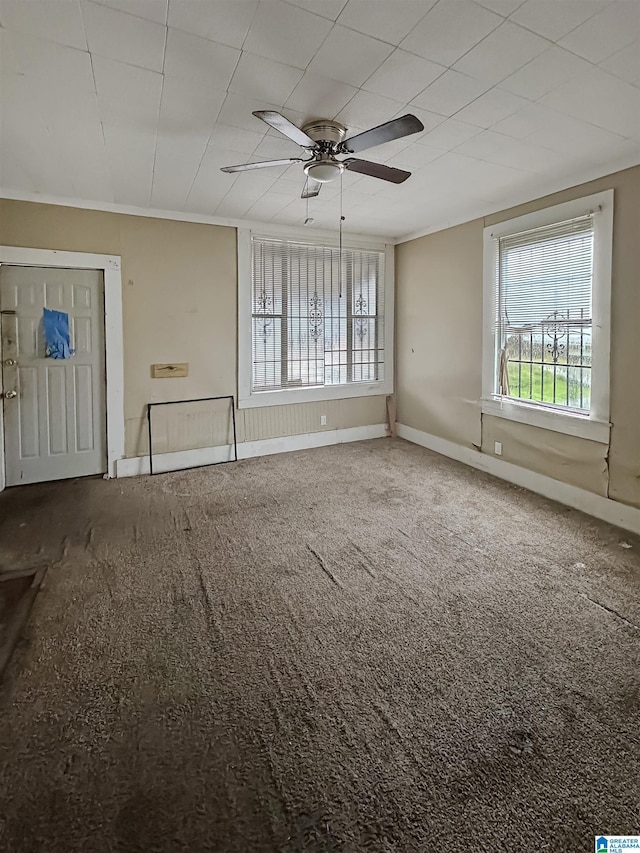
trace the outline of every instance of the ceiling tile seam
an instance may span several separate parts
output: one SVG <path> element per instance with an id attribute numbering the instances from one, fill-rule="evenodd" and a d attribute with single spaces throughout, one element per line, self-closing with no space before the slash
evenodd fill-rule
<path id="1" fill-rule="evenodd" d="M 466 144 L 462 143 L 450 152 L 449 152 L 473 161 L 477 161 L 500 167 L 507 168 L 514 171 L 520 172 L 522 175 L 533 176 L 540 175 L 539 171 L 532 169 L 528 169 L 511 165 L 503 161 L 488 159 L 486 155 L 485 156 L 464 154 L 457 150 Z M 513 140 L 506 136 L 505 139 Z"/>
<path id="2" fill-rule="evenodd" d="M 100 124 L 103 148 L 104 152 L 104 160 L 110 177 L 111 185 L 111 196 L 115 199 L 115 182 L 110 160 L 107 153 L 107 146 L 103 120 L 100 109 L 100 101 L 98 96 L 93 59 L 91 52 L 88 52 L 90 61 L 94 86 L 94 91 L 98 108 L 98 112 Z M 84 30 L 84 20 L 81 16 L 82 25 Z"/>
<path id="3" fill-rule="evenodd" d="M 506 15 L 492 8 L 485 6 L 478 0 L 471 0 L 472 3 L 485 11 L 489 11 L 498 16 L 503 18 L 503 22 L 509 19 L 510 15 L 515 13 L 516 9 Z M 521 5 L 527 0 L 522 0 Z"/>
<path id="4" fill-rule="evenodd" d="M 588 63 L 594 67 L 599 67 L 599 63 L 595 63 L 588 59 L 587 59 L 569 48 L 559 44 L 559 40 L 560 41 L 565 38 L 572 33 L 577 29 L 597 15 L 601 13 L 604 9 L 599 10 L 593 13 L 590 17 L 586 19 L 566 33 L 558 38 L 557 40 L 553 40 L 541 35 L 539 33 L 523 24 L 511 20 L 511 15 L 515 14 L 519 9 L 515 9 L 511 14 L 507 20 L 514 25 L 519 27 L 529 32 L 533 35 L 551 42 L 551 44 L 583 61 Z M 614 53 L 609 56 L 599 61 L 604 62 L 618 51 L 614 51 Z M 603 7 L 606 9 L 615 0 L 609 0 L 608 6 Z M 534 57 L 530 62 L 537 58 L 538 57 Z M 547 51 L 550 48 L 546 48 Z M 527 66 L 521 66 L 522 68 Z M 473 2 L 475 0 L 470 0 Z M 538 54 L 539 56 L 543 54 Z"/>
<path id="5" fill-rule="evenodd" d="M 429 57 L 425 57 L 419 54 L 416 54 L 411 51 L 401 47 L 402 41 L 398 47 L 399 47 L 407 52 L 411 53 L 414 55 L 427 60 L 436 64 L 443 65 L 449 70 L 453 70 L 453 66 L 458 62 L 472 50 L 476 48 L 480 44 L 489 36 L 505 23 L 506 19 L 502 16 L 485 7 L 483 7 L 479 4 L 473 4 L 486 11 L 490 11 L 502 19 L 493 29 L 484 36 L 470 48 L 466 51 L 454 61 L 451 65 L 447 65 L 441 62 L 437 62 Z M 439 6 L 442 0 L 437 0 L 433 7 L 431 7 L 424 17 L 426 18 L 437 6 Z M 419 97 L 422 93 L 421 93 L 415 97 Z M 408 37 L 406 35 L 403 41 Z M 473 0 L 470 1 L 473 2 Z"/>
<path id="6" fill-rule="evenodd" d="M 331 21 L 333 25 L 337 22 L 337 18 L 335 19 L 323 15 L 319 12 L 309 9 L 300 6 L 295 3 L 289 2 L 289 0 L 283 0 L 287 5 L 298 10 L 306 12 L 325 21 Z M 338 16 L 343 12 L 348 0 L 345 0 L 342 8 Z M 260 5 L 264 0 L 259 0 Z"/>
<path id="7" fill-rule="evenodd" d="M 126 9 L 120 7 L 116 8 L 105 3 L 100 3 L 99 0 L 79 0 L 81 11 L 83 3 L 88 3 L 101 9 L 135 18 L 149 24 L 157 26 L 166 26 L 156 21 L 136 15 Z"/>
<path id="8" fill-rule="evenodd" d="M 511 21 L 503 21 L 503 23 L 501 24 L 485 36 L 464 54 L 458 58 L 454 64 L 450 66 L 451 70 L 456 70 L 454 66 L 458 64 L 466 55 L 478 47 L 488 38 L 495 33 L 498 28 L 508 22 L 513 26 L 517 27 L 524 30 L 527 29 Z M 544 41 L 547 42 L 547 46 L 541 53 L 548 49 L 556 43 L 545 37 L 528 30 L 531 34 Z M 492 88 L 493 88 L 523 67 L 525 63 L 521 66 L 510 72 L 504 77 L 492 84 Z M 465 73 L 459 71 L 457 73 Z M 466 76 L 472 76 L 467 74 Z M 480 79 L 479 82 L 483 82 Z"/>
<path id="9" fill-rule="evenodd" d="M 364 87 L 369 81 L 386 62 L 392 58 L 397 51 L 402 51 L 437 66 L 441 67 L 442 69 L 441 73 L 422 90 L 411 99 L 412 101 L 421 96 L 429 86 L 436 82 L 448 70 L 450 70 L 450 66 L 446 66 L 441 63 L 425 58 L 397 46 L 396 46 L 392 52 L 366 79 L 359 88 L 360 90 L 368 93 L 379 94 L 373 90 L 364 89 Z"/>
<path id="10" fill-rule="evenodd" d="M 255 20 L 260 4 L 261 3 L 257 2 L 251 20 L 244 35 L 240 49 L 241 53 L 245 50 L 244 46 L 248 37 Z M 174 1 L 172 0 L 168 0 L 168 5 Z"/>
<path id="11" fill-rule="evenodd" d="M 304 9 L 312 14 L 316 15 L 324 20 L 328 20 L 334 23 L 338 20 L 324 15 L 319 12 Z M 299 10 L 304 7 L 298 5 L 290 0 L 282 0 L 291 7 Z M 344 0 L 343 5 L 337 17 L 341 15 L 344 9 L 347 4 L 348 0 Z"/>
<path id="12" fill-rule="evenodd" d="M 185 204 L 187 204 L 194 187 L 208 149 L 220 114 L 230 94 L 227 87 L 226 93 L 213 122 L 211 132 L 208 137 L 196 170 L 185 199 Z M 234 178 L 223 198 L 224 199 L 234 187 L 238 177 L 236 174 Z M 243 52 L 239 51 L 238 58 L 229 82 L 232 80 Z"/>
<path id="13" fill-rule="evenodd" d="M 167 4 L 167 12 L 165 15 L 165 23 L 161 24 L 157 21 L 137 15 L 133 12 L 120 8 L 116 8 L 106 3 L 100 2 L 100 0 L 82 0 L 82 2 L 88 2 L 98 6 L 103 9 L 105 9 L 122 14 L 124 14 L 146 23 L 156 24 L 158 26 L 167 26 L 168 12 L 168 1 Z M 83 4 L 78 0 L 79 6 Z"/>
<path id="14" fill-rule="evenodd" d="M 103 162 L 105 163 L 110 179 L 110 186 L 111 196 L 115 201 L 115 184 L 108 156 L 104 128 L 104 123 L 100 111 L 100 103 L 98 95 L 95 73 L 92 54 L 88 49 L 88 40 L 85 23 L 80 0 L 77 0 L 78 12 L 85 42 L 87 45 L 87 51 L 89 58 L 91 69 L 97 110 L 99 118 L 102 143 L 102 148 Z"/>
<path id="15" fill-rule="evenodd" d="M 397 49 L 402 41 L 404 41 L 414 28 L 418 26 L 437 4 L 427 10 L 421 18 L 410 28 L 409 32 L 402 36 L 399 42 L 389 42 L 383 39 L 378 36 L 374 36 L 357 28 L 341 22 L 340 19 L 347 5 L 346 3 L 340 14 L 336 20 L 335 24 L 351 31 L 367 37 L 386 45 Z"/>
<path id="16" fill-rule="evenodd" d="M 155 182 L 155 176 L 159 135 L 160 118 L 162 110 L 162 104 L 164 92 L 165 78 L 164 72 L 166 57 L 166 50 L 168 38 L 168 27 L 165 25 L 162 63 L 160 72 L 162 77 L 158 113 L 156 124 L 154 147 L 150 196 L 150 204 L 153 197 Z M 167 3 L 167 17 L 168 15 L 168 1 Z"/>
<path id="17" fill-rule="evenodd" d="M 624 136 L 616 131 L 612 131 L 609 127 L 603 125 L 599 125 L 590 120 L 583 118 L 579 118 L 568 113 L 559 111 L 561 109 L 540 102 L 550 93 L 545 93 L 531 102 L 539 104 L 547 109 L 556 113 L 564 118 L 568 118 L 574 121 L 591 126 L 599 130 L 604 130 L 625 140 L 635 141 L 635 138 L 631 136 Z M 622 83 L 628 85 L 632 85 L 601 68 L 597 66 L 592 66 L 616 83 Z M 573 77 L 568 83 L 572 82 L 578 77 Z"/>

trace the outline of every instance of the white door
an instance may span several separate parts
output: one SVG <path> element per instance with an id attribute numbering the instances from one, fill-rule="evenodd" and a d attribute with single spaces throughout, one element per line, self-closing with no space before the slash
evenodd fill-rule
<path id="1" fill-rule="evenodd" d="M 104 353 L 104 302 L 102 273 L 95 270 L 58 269 L 1 265 L 0 270 L 0 300 L 2 344 L 2 376 L 6 486 L 62 479 L 106 472 L 106 419 Z M 46 308 L 68 313 L 71 344 L 74 354 L 68 359 L 46 358 L 42 310 Z"/>

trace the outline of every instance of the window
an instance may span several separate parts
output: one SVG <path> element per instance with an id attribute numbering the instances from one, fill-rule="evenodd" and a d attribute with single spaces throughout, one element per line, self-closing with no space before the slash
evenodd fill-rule
<path id="1" fill-rule="evenodd" d="M 608 442 L 609 309 L 613 191 L 523 216 L 485 230 L 485 319 L 483 412 L 597 440 Z"/>
<path id="2" fill-rule="evenodd" d="M 249 238 L 250 264 L 249 311 L 242 293 L 240 300 L 240 405 L 266 405 L 376 393 L 390 393 L 390 357 L 386 325 L 388 304 L 385 292 L 386 251 L 384 247 L 359 248 L 317 244 L 307 241 L 253 234 Z M 247 371 L 246 358 L 247 342 L 242 334 L 243 313 L 250 319 L 250 365 Z M 241 292 L 248 283 L 243 281 Z"/>

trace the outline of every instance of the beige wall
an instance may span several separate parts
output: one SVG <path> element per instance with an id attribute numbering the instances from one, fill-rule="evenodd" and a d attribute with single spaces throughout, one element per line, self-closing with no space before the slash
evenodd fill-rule
<path id="1" fill-rule="evenodd" d="M 237 298 L 236 231 L 232 228 L 118 214 L 27 202 L 0 200 L 0 245 L 120 255 L 122 259 L 124 338 L 126 456 L 143 454 L 147 447 L 145 410 L 146 402 L 237 393 Z M 238 411 L 238 437 L 240 441 L 383 423 L 387 420 L 384 396 L 246 410 Z M 161 449 L 180 450 L 224 441 L 228 431 L 228 420 L 174 408 L 170 416 L 173 420 L 161 438 Z M 189 363 L 188 379 L 151 379 L 150 365 L 175 361 Z M 327 426 L 320 428 L 320 414 L 327 415 Z"/>
<path id="2" fill-rule="evenodd" d="M 398 422 L 466 446 L 480 446 L 483 453 L 493 453 L 494 441 L 502 441 L 504 460 L 631 505 L 640 506 L 640 287 L 640 166 L 466 224 L 404 243 L 396 248 L 396 398 Z M 482 348 L 483 228 L 503 220 L 610 188 L 615 190 L 612 286 L 611 429 L 610 447 L 597 443 L 484 415 L 480 413 Z"/>

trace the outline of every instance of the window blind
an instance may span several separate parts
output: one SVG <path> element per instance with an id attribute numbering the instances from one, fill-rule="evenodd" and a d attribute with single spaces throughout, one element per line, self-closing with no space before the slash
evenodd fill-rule
<path id="1" fill-rule="evenodd" d="M 496 368 L 497 393 L 542 404 L 588 410 L 590 397 L 593 258 L 594 231 L 592 213 L 574 219 L 527 231 L 503 236 L 497 240 L 497 273 L 496 326 L 499 349 Z"/>
<path id="2" fill-rule="evenodd" d="M 538 325 L 554 313 L 568 321 L 591 319 L 593 255 L 593 216 L 589 216 L 499 238 L 499 296 L 500 308 L 499 319 L 506 329 Z"/>
<path id="3" fill-rule="evenodd" d="M 347 248 L 342 249 L 308 243 L 253 236 L 252 241 L 252 391 L 377 381 L 384 379 L 384 253 L 372 250 Z"/>

